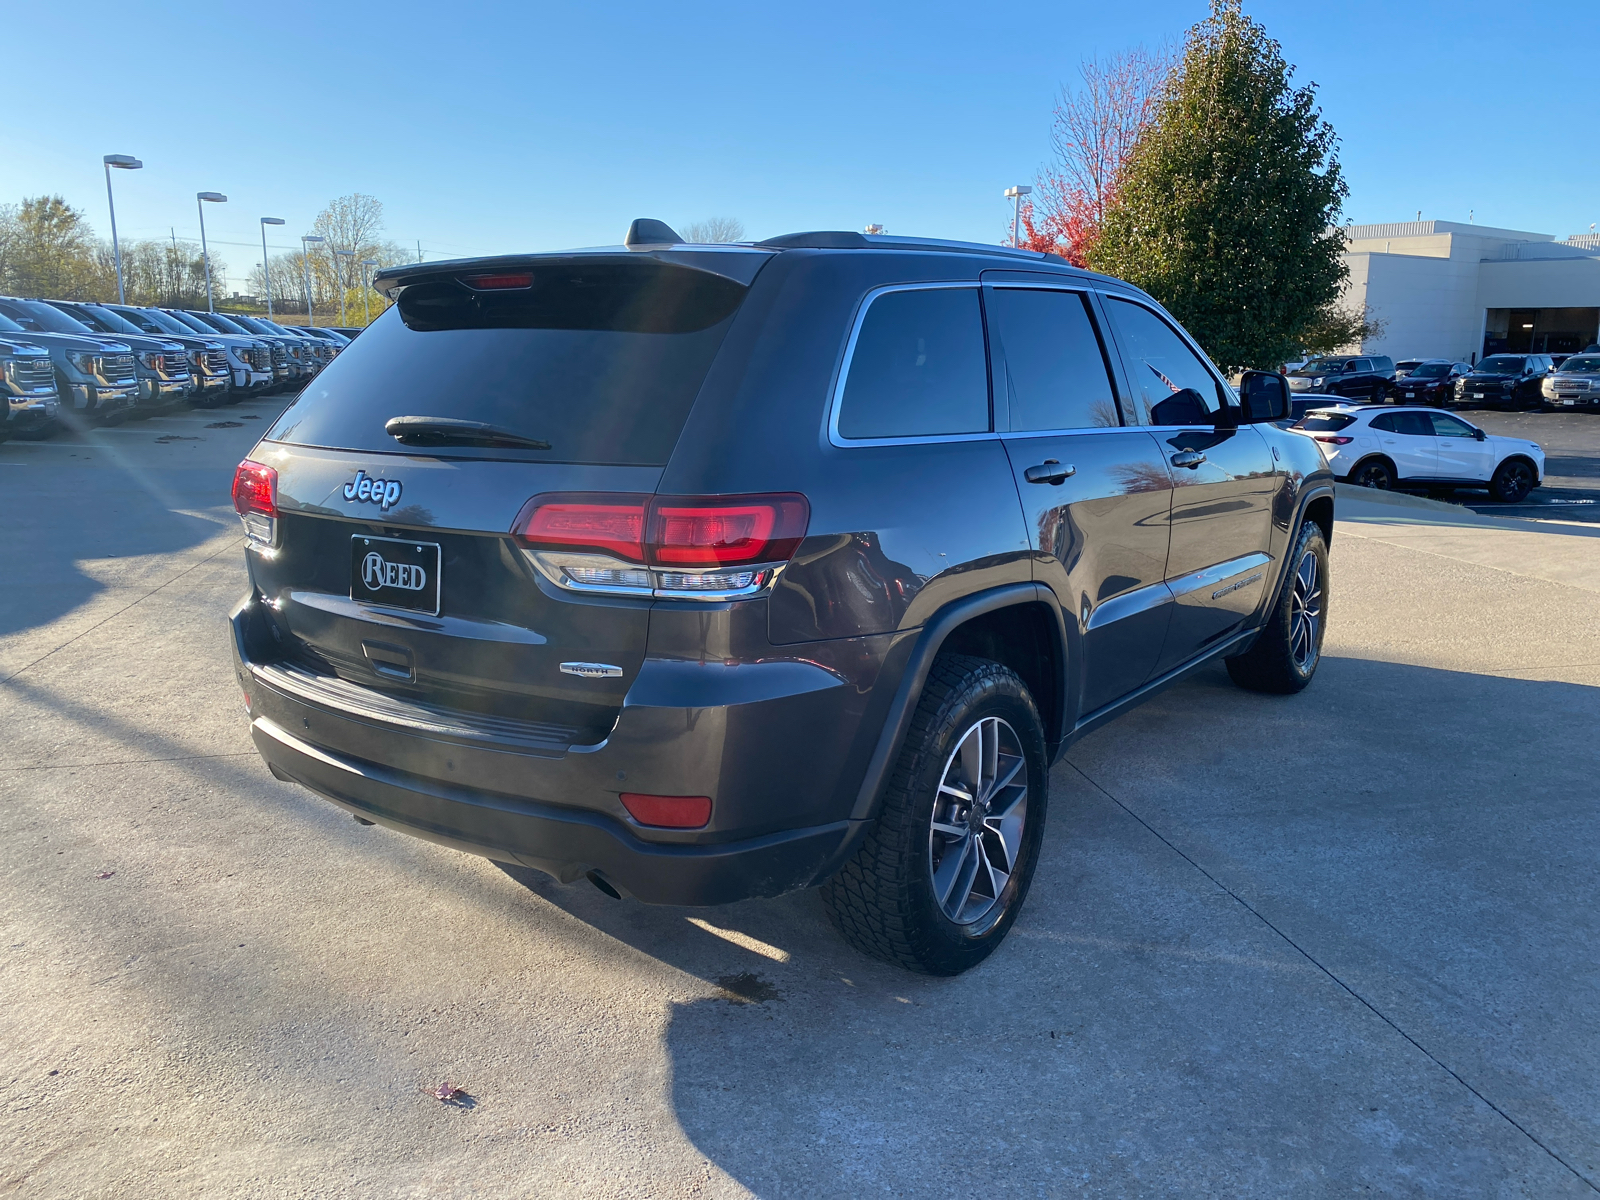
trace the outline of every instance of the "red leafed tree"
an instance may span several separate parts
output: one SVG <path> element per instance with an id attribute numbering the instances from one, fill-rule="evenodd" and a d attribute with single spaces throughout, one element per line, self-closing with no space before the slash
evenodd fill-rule
<path id="1" fill-rule="evenodd" d="M 1166 47 L 1151 51 L 1142 47 L 1107 58 L 1084 61 L 1080 69 L 1082 85 L 1071 93 L 1064 88 L 1054 112 L 1052 140 L 1055 161 L 1037 177 L 1033 202 L 1023 207 L 1019 243 L 1027 248 L 1057 254 L 1080 266 L 1095 241 L 1107 207 L 1114 198 L 1123 167 L 1141 132 L 1153 118 L 1163 87 L 1173 66 L 1173 53 Z"/>

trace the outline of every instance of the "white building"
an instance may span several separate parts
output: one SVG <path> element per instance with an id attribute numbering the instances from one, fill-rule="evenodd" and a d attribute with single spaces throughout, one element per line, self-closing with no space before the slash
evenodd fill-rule
<path id="1" fill-rule="evenodd" d="M 1580 350 L 1600 340 L 1600 237 L 1590 233 L 1558 241 L 1550 235 L 1442 221 L 1420 221 L 1344 227 L 1350 276 L 1343 302 L 1354 311 L 1365 305 L 1382 330 L 1358 349 L 1399 359 L 1441 357 L 1471 361 L 1499 351 L 1556 353 Z"/>

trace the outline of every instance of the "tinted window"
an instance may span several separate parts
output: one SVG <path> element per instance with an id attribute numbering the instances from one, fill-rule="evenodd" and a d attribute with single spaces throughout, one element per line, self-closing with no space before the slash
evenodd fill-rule
<path id="1" fill-rule="evenodd" d="M 1492 356 L 1482 360 L 1477 369 L 1480 373 L 1499 374 L 1521 374 L 1526 360 L 1519 356 Z"/>
<path id="2" fill-rule="evenodd" d="M 839 433 L 848 439 L 946 435 L 983 432 L 990 428 L 987 365 L 978 295 L 976 288 L 938 288 L 892 292 L 877 296 L 866 312 L 853 351 L 838 418 Z"/>
<path id="3" fill-rule="evenodd" d="M 1450 364 L 1444 363 L 1430 363 L 1422 364 L 1410 372 L 1410 377 L 1422 379 L 1433 379 L 1446 377 L 1451 370 Z"/>
<path id="4" fill-rule="evenodd" d="M 1120 422 L 1107 366 L 1083 296 L 1074 292 L 1001 288 L 993 290 L 988 298 L 991 329 L 999 334 L 1002 370 L 1012 432 L 1119 426 Z"/>
<path id="5" fill-rule="evenodd" d="M 397 416 L 435 416 L 481 422 L 550 444 L 549 451 L 435 447 L 430 454 L 534 458 L 541 461 L 659 465 L 666 462 L 746 289 L 715 274 L 642 260 L 636 263 L 554 263 L 530 268 L 526 287 L 478 292 L 453 278 L 428 280 L 405 287 L 396 305 L 310 383 L 268 434 L 271 439 L 318 446 L 395 451 L 401 446 L 384 431 L 387 420 Z"/>
<path id="6" fill-rule="evenodd" d="M 1564 361 L 1561 367 L 1562 371 L 1571 373 L 1600 371 L 1600 357 L 1594 356 L 1573 356 Z"/>
<path id="7" fill-rule="evenodd" d="M 1343 429 L 1355 420 L 1353 415 L 1342 413 L 1313 413 L 1307 415 L 1293 425 L 1294 429 L 1315 432 L 1331 432 Z"/>
<path id="8" fill-rule="evenodd" d="M 1156 425 L 1210 425 L 1226 401 L 1222 385 L 1176 331 L 1152 311 L 1130 302 L 1108 297 L 1107 304 L 1117 328 L 1119 343 L 1146 423 Z"/>
<path id="9" fill-rule="evenodd" d="M 12 318 L 25 328 L 30 330 L 76 335 L 93 334 L 92 329 L 51 306 L 38 301 L 0 301 L 0 311 Z"/>
<path id="10" fill-rule="evenodd" d="M 1437 436 L 1446 437 L 1473 438 L 1477 435 L 1475 429 L 1455 417 L 1439 413 L 1415 415 L 1431 417 L 1432 430 Z"/>
<path id="11" fill-rule="evenodd" d="M 1382 414 L 1373 418 L 1369 425 L 1375 430 L 1411 436 L 1433 436 L 1433 428 L 1428 423 L 1426 414 L 1414 412 L 1398 412 Z"/>
<path id="12" fill-rule="evenodd" d="M 1370 360 L 1372 365 L 1370 369 L 1376 370 L 1381 373 L 1391 373 L 1396 369 L 1393 360 L 1385 356 L 1378 356 Z"/>

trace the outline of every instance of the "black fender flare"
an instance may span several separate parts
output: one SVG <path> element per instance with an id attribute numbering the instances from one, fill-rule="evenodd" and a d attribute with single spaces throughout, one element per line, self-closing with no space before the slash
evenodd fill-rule
<path id="1" fill-rule="evenodd" d="M 922 628 L 913 645 L 888 710 L 878 741 L 863 773 L 851 819 L 866 822 L 877 815 L 883 789 L 901 747 L 934 660 L 947 637 L 962 624 L 992 611 L 1041 602 L 1053 616 L 1052 631 L 1062 668 L 1057 673 L 1057 712 L 1065 716 L 1068 643 L 1063 616 L 1052 592 L 1042 584 L 1031 582 L 1011 584 L 988 589 L 952 602 L 939 610 Z M 1055 748 L 1062 740 L 1062 730 L 1046 730 L 1047 748 Z"/>

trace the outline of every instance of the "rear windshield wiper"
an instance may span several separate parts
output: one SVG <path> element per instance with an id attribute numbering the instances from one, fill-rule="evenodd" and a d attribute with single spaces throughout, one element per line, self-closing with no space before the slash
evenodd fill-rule
<path id="1" fill-rule="evenodd" d="M 548 450 L 552 448 L 550 442 L 526 436 L 485 422 L 430 416 L 396 416 L 385 423 L 385 432 L 406 446 L 460 446 Z"/>

